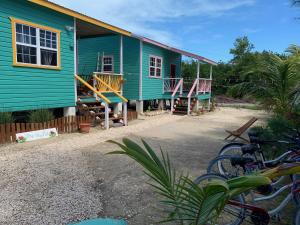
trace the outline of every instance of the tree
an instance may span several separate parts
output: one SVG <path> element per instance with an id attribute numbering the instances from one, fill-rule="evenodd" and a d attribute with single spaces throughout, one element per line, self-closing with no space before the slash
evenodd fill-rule
<path id="1" fill-rule="evenodd" d="M 299 53 L 295 46 L 290 46 L 287 51 L 291 54 L 287 57 L 281 57 L 275 54 L 268 52 L 264 52 L 258 55 L 257 56 L 255 61 L 248 69 L 243 76 L 245 81 L 236 85 L 232 88 L 237 90 L 241 93 L 251 95 L 261 102 L 265 107 L 267 109 L 271 110 L 280 115 L 290 117 L 297 105 L 300 87 L 300 72 Z"/>
<path id="2" fill-rule="evenodd" d="M 250 42 L 247 36 L 243 36 L 245 37 L 240 37 L 236 39 L 234 44 L 234 48 L 230 49 L 230 54 L 234 55 L 233 56 L 233 59 L 230 61 L 235 64 L 236 64 L 244 62 L 246 57 L 248 57 L 251 52 L 254 48 L 254 45 L 251 43 Z"/>

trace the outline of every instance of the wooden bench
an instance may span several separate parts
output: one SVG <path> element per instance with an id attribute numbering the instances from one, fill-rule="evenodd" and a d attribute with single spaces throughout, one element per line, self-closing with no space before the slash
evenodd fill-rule
<path id="1" fill-rule="evenodd" d="M 238 138 L 243 140 L 247 142 L 249 142 L 249 141 L 241 136 L 244 132 L 248 130 L 258 119 L 255 117 L 252 118 L 246 123 L 242 126 L 236 130 L 231 131 L 227 130 L 225 130 L 225 131 L 230 134 L 224 139 L 227 140 L 231 137 L 233 136 L 235 137 L 231 140 L 233 141 L 237 139 Z"/>

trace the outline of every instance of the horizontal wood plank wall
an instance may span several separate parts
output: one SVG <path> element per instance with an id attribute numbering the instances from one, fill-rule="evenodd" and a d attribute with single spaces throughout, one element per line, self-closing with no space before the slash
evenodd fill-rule
<path id="1" fill-rule="evenodd" d="M 0 144 L 10 143 L 16 141 L 16 134 L 18 133 L 34 131 L 39 130 L 52 128 L 56 128 L 57 129 L 59 134 L 77 132 L 79 129 L 79 124 L 82 123 L 90 123 L 91 121 L 90 117 L 88 116 L 70 116 L 68 117 L 60 118 L 50 121 L 43 123 L 18 123 L 4 124 L 0 124 Z"/>

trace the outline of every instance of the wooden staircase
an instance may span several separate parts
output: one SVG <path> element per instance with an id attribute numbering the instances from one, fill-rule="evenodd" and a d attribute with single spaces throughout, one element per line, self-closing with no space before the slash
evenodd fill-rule
<path id="1" fill-rule="evenodd" d="M 182 115 L 188 115 L 190 110 L 191 112 L 196 104 L 196 98 L 193 98 L 190 105 L 190 109 L 188 109 L 188 97 L 184 97 L 182 96 L 178 98 L 174 101 L 173 112 L 173 114 Z"/>
<path id="2" fill-rule="evenodd" d="M 104 103 L 100 101 L 88 102 L 81 101 L 77 101 L 77 106 L 79 115 L 86 116 L 90 116 L 91 118 L 91 123 L 94 127 L 98 125 L 99 125 L 103 128 L 105 128 L 105 105 Z M 113 112 L 109 107 L 109 113 L 108 111 L 109 119 L 109 127 L 115 127 L 124 126 L 127 124 L 125 124 L 123 115 L 118 114 L 114 114 Z"/>

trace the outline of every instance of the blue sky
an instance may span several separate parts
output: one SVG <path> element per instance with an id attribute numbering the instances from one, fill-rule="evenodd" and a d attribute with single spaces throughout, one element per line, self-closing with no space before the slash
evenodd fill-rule
<path id="1" fill-rule="evenodd" d="M 135 0 L 112 0 L 106 1 L 84 0 L 53 0 L 55 2 L 70 8 L 101 20 L 128 30 L 134 33 L 148 37 L 169 45 L 189 51 L 217 61 L 221 60 L 226 61 L 232 59 L 229 50 L 237 37 L 247 35 L 257 51 L 268 50 L 282 52 L 287 48 L 289 44 L 300 44 L 300 20 L 294 19 L 300 16 L 300 8 L 292 8 L 290 0 L 153 0 L 149 1 Z"/>

